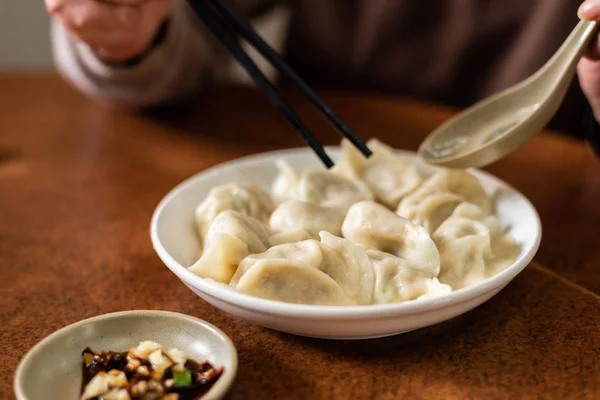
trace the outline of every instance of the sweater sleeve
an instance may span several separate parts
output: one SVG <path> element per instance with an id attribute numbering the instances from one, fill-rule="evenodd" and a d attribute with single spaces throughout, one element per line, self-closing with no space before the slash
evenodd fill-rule
<path id="1" fill-rule="evenodd" d="M 182 100 L 196 93 L 208 79 L 223 82 L 247 83 L 248 79 L 239 69 L 225 50 L 214 38 L 189 7 L 185 0 L 174 0 L 174 7 L 166 37 L 143 61 L 132 67 L 114 67 L 105 63 L 96 56 L 89 46 L 74 39 L 60 24 L 53 22 L 52 29 L 53 52 L 56 66 L 65 79 L 91 98 L 118 106 L 133 107 L 144 107 Z M 283 38 L 287 30 L 288 12 L 284 10 L 275 10 L 251 22 L 265 40 L 279 49 L 283 46 Z M 263 68 L 265 61 L 255 54 L 250 55 Z M 275 72 L 267 69 L 267 74 L 271 79 L 275 79 Z"/>

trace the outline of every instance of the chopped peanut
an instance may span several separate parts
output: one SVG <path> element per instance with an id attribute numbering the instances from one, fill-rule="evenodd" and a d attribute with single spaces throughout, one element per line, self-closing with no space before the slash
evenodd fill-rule
<path id="1" fill-rule="evenodd" d="M 131 391 L 131 395 L 135 397 L 138 397 L 146 393 L 148 389 L 148 382 L 146 381 L 140 381 L 136 383 L 136 384 L 132 386 Z"/>

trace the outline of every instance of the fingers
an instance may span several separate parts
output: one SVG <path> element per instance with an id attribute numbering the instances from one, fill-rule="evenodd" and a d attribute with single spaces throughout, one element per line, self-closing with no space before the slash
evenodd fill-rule
<path id="1" fill-rule="evenodd" d="M 596 36 L 586 50 L 584 55 L 578 64 L 577 68 L 580 85 L 588 100 L 592 108 L 597 119 L 600 117 L 600 61 L 600 42 Z M 600 0 L 586 0 L 581 5 L 578 11 L 579 18 L 586 20 L 600 20 Z"/>
<path id="2" fill-rule="evenodd" d="M 596 36 L 585 50 L 583 58 L 584 58 L 595 61 L 600 60 L 600 42 L 598 41 L 598 37 Z"/>
<path id="3" fill-rule="evenodd" d="M 138 6 L 153 0 L 87 0 L 90 2 L 104 3 L 110 5 L 116 5 L 121 6 L 125 5 L 132 6 Z M 72 2 L 69 0 L 45 0 L 47 9 L 51 14 L 55 8 L 67 3 Z M 164 2 L 168 2 L 170 0 L 160 0 Z"/>
<path id="4" fill-rule="evenodd" d="M 124 5 L 137 6 L 144 5 L 144 4 L 157 1 L 163 3 L 168 3 L 171 1 L 169 0 L 91 0 L 97 2 L 115 5 Z"/>
<path id="5" fill-rule="evenodd" d="M 579 81 L 581 88 L 584 93 L 593 112 L 596 120 L 600 121 L 600 62 L 584 58 L 580 60 L 580 61 L 577 67 Z"/>
<path id="6" fill-rule="evenodd" d="M 585 0 L 580 6 L 578 10 L 578 15 L 580 19 L 593 21 L 600 20 L 600 0 Z M 585 51 L 584 58 L 592 60 L 600 60 L 600 42 L 596 36 Z"/>
<path id="7" fill-rule="evenodd" d="M 115 6 L 137 6 L 143 4 L 149 0 L 85 0 L 84 3 L 97 3 Z M 49 13 L 53 14 L 59 11 L 70 4 L 75 2 L 71 0 L 45 0 L 46 7 Z"/>
<path id="8" fill-rule="evenodd" d="M 140 11 L 138 7 L 123 5 L 109 5 L 94 1 L 84 0 L 47 0 L 48 6 L 54 16 L 69 30 L 78 36 L 85 37 L 95 31 L 102 30 L 110 30 L 121 29 L 135 23 Z"/>
<path id="9" fill-rule="evenodd" d="M 49 13 L 53 15 L 61 10 L 64 5 L 67 2 L 64 0 L 45 0 L 45 2 L 46 8 Z"/>
<path id="10" fill-rule="evenodd" d="M 578 15 L 580 19 L 591 20 L 596 20 L 600 19 L 600 0 L 585 0 L 581 5 L 578 10 Z"/>
<path id="11" fill-rule="evenodd" d="M 99 56 L 107 61 L 117 61 L 129 58 L 140 54 L 149 46 L 155 35 L 159 27 L 163 22 L 170 10 L 169 6 L 165 7 L 165 3 L 159 0 L 155 0 L 149 2 L 140 14 L 135 30 L 127 34 L 120 33 L 118 34 L 111 33 L 104 36 L 100 35 L 94 38 L 93 43 L 89 43 Z"/>
<path id="12" fill-rule="evenodd" d="M 45 0 L 47 9 L 75 38 L 87 44 L 103 58 L 116 61 L 126 58 L 135 56 L 144 51 L 145 47 L 150 43 L 158 27 L 171 12 L 171 0 Z"/>

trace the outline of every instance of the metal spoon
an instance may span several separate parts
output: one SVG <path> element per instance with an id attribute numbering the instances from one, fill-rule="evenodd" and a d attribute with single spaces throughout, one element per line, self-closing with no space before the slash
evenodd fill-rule
<path id="1" fill-rule="evenodd" d="M 596 32 L 598 23 L 589 21 L 580 21 L 565 41 L 549 61 L 534 74 L 522 82 L 486 99 L 463 111 L 440 126 L 429 135 L 419 148 L 419 154 L 428 164 L 453 168 L 467 168 L 487 165 L 505 156 L 516 149 L 546 125 L 558 109 L 575 74 L 576 66 L 586 47 Z"/>

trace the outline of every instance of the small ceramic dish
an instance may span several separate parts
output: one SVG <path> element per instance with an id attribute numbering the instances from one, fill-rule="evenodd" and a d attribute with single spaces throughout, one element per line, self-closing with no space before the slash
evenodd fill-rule
<path id="1" fill-rule="evenodd" d="M 321 306 L 284 303 L 250 296 L 237 291 L 226 285 L 207 279 L 200 278 L 186 268 L 196 262 L 201 251 L 194 224 L 194 210 L 213 187 L 226 183 L 241 182 L 258 185 L 268 190 L 277 175 L 276 161 L 283 158 L 293 167 L 299 170 L 323 168 L 310 149 L 304 148 L 265 153 L 231 161 L 195 175 L 174 188 L 160 203 L 154 213 L 151 224 L 151 237 L 155 251 L 170 270 L 197 295 L 223 311 L 251 322 L 280 331 L 306 336 L 335 339 L 357 339 L 387 336 L 405 332 L 445 321 L 470 310 L 488 300 L 508 284 L 532 259 L 538 248 L 541 238 L 541 225 L 536 210 L 524 196 L 507 184 L 487 173 L 477 170 L 468 170 L 480 180 L 485 190 L 495 201 L 497 215 L 502 226 L 510 227 L 510 232 L 521 248 L 521 252 L 513 264 L 503 271 L 477 284 L 437 297 L 392 304 L 349 306 Z M 425 176 L 430 174 L 436 169 L 423 163 L 414 152 L 399 151 L 398 153 L 409 158 Z M 328 147 L 326 152 L 335 157 L 340 155 L 339 147 Z"/>
<path id="2" fill-rule="evenodd" d="M 223 374 L 202 399 L 218 399 L 223 397 L 233 382 L 237 369 L 237 352 L 231 340 L 218 328 L 204 321 L 184 314 L 162 311 L 126 311 L 103 315 L 77 322 L 61 329 L 47 337 L 32 348 L 21 361 L 15 374 L 14 387 L 17 400 L 76 400 L 80 398 L 82 371 L 81 353 L 88 345 L 95 350 L 125 351 L 136 346 L 143 340 L 152 340 L 167 348 L 174 347 L 186 352 L 189 358 L 199 362 L 208 361 L 216 367 L 224 367 Z"/>

